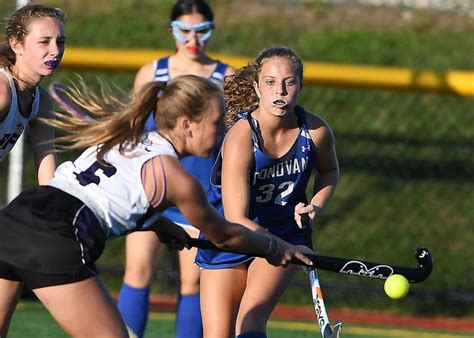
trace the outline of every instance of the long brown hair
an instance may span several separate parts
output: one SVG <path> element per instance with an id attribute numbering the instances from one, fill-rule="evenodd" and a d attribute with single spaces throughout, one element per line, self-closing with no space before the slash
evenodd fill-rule
<path id="1" fill-rule="evenodd" d="M 254 61 L 248 65 L 238 69 L 234 75 L 226 76 L 224 84 L 224 96 L 226 108 L 225 123 L 227 130 L 238 120 L 238 114 L 247 110 L 253 110 L 257 108 L 259 104 L 259 99 L 255 91 L 253 84 L 258 81 L 260 73 L 264 63 L 269 60 L 276 57 L 286 58 L 292 62 L 294 70 L 302 86 L 303 80 L 303 64 L 301 59 L 295 51 L 285 46 L 274 46 L 262 50 Z"/>
<path id="2" fill-rule="evenodd" d="M 67 95 L 78 105 L 91 113 L 92 119 L 83 119 L 73 112 L 63 111 L 56 112 L 56 120 L 44 120 L 49 124 L 67 133 L 66 135 L 58 137 L 59 148 L 67 150 L 84 148 L 96 145 L 98 146 L 98 160 L 103 159 L 105 153 L 113 147 L 118 146 L 121 153 L 137 145 L 141 138 L 147 118 L 151 113 L 155 112 L 155 121 L 159 130 L 171 130 L 175 127 L 178 117 L 184 116 L 193 121 L 200 121 L 207 110 L 211 98 L 217 95 L 222 95 L 222 90 L 215 84 L 207 79 L 193 75 L 183 75 L 175 78 L 168 82 L 151 82 L 142 87 L 125 103 L 113 96 L 107 87 L 103 87 L 101 95 L 96 95 L 81 81 L 79 85 L 74 85 L 67 91 Z"/>
<path id="3" fill-rule="evenodd" d="M 5 29 L 4 41 L 0 42 L 0 67 L 10 67 L 16 63 L 16 55 L 11 48 L 9 43 L 10 39 L 15 38 L 22 43 L 28 33 L 28 26 L 34 19 L 48 17 L 57 18 L 64 24 L 66 17 L 64 13 L 61 9 L 38 4 L 31 4 L 20 8 L 11 15 L 6 24 Z"/>

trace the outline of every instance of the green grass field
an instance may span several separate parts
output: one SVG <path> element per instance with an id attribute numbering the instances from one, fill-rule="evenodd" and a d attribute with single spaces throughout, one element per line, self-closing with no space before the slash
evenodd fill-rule
<path id="1" fill-rule="evenodd" d="M 44 338 L 61 338 L 67 336 L 57 325 L 49 314 L 44 308 L 41 303 L 32 301 L 25 301 L 20 303 L 14 315 L 10 329 L 9 338 L 23 338 L 27 337 Z M 472 337 L 472 335 L 449 332 L 431 331 L 412 329 L 406 329 L 398 327 L 365 325 L 357 325 L 345 324 L 343 332 L 344 338 L 384 337 L 401 338 L 413 338 L 417 337 L 430 338 L 443 338 Z M 315 322 L 305 321 L 270 320 L 267 334 L 269 338 L 307 338 L 320 336 Z M 150 314 L 148 326 L 145 337 L 174 338 L 174 314 L 157 312 L 153 312 Z"/>
<path id="2" fill-rule="evenodd" d="M 327 121 L 332 127 L 341 168 L 341 177 L 334 197 L 315 227 L 314 247 L 322 254 L 371 260 L 411 266 L 415 263 L 412 254 L 415 247 L 422 245 L 431 249 L 436 263 L 432 275 L 425 283 L 413 285 L 411 297 L 393 303 L 383 294 L 382 283 L 322 271 L 320 275 L 329 308 L 347 307 L 395 313 L 433 315 L 474 316 L 474 259 L 471 253 L 474 246 L 474 193 L 474 158 L 471 153 L 474 146 L 474 98 L 421 92 L 404 92 L 321 86 L 305 86 L 302 91 L 301 104 Z M 441 72 L 459 70 L 474 71 L 474 20 L 470 16 L 448 12 L 387 7 L 330 5 L 317 1 L 265 1 L 209 0 L 215 11 L 216 31 L 209 45 L 209 52 L 252 57 L 263 48 L 275 44 L 285 44 L 297 50 L 305 61 L 435 70 Z M 45 0 L 41 3 L 61 6 L 68 14 L 67 30 L 68 46 L 77 47 L 174 49 L 173 41 L 168 30 L 170 9 L 175 0 L 124 0 L 120 1 L 62 0 Z M 61 67 L 50 80 L 68 81 L 77 72 L 93 86 L 99 77 L 127 91 L 132 87 L 134 72 L 125 72 L 72 71 Z M 176 274 L 170 265 L 160 264 L 157 268 L 157 281 L 154 285 L 153 293 L 176 292 Z M 116 267 L 123 266 L 123 240 L 114 240 L 109 243 L 99 264 Z M 305 276 L 300 275 L 298 287 L 288 289 L 281 302 L 302 305 L 308 302 Z M 24 188 L 36 184 L 30 149 L 27 145 L 25 156 Z M 0 163 L 0 206 L 5 202 L 7 182 L 7 161 Z M 114 292 L 121 286 L 120 274 L 106 280 L 108 288 Z M 0 14 L 12 10 L 14 1 L 0 1 Z M 70 159 L 74 154 L 61 153 L 60 161 Z"/>

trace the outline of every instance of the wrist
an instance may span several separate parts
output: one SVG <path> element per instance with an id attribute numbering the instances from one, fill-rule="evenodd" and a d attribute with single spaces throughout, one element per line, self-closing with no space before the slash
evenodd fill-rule
<path id="1" fill-rule="evenodd" d="M 265 233 L 265 235 L 269 240 L 266 251 L 265 252 L 265 256 L 266 258 L 270 258 L 275 255 L 278 251 L 278 242 L 274 237 L 274 236 L 268 233 Z"/>
<path id="2" fill-rule="evenodd" d="M 310 203 L 311 207 L 312 205 L 313 210 L 317 216 L 320 213 L 323 208 L 323 207 L 316 205 L 318 204 Z"/>

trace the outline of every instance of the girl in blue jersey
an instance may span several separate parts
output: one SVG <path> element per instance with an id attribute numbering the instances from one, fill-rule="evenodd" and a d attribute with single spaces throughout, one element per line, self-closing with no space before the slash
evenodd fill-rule
<path id="1" fill-rule="evenodd" d="M 57 119 L 48 122 L 67 133 L 58 140 L 67 142 L 66 149 L 88 148 L 75 160 L 61 164 L 48 184 L 25 191 L 0 211 L 0 285 L 13 281 L 26 283 L 65 331 L 72 337 L 129 337 L 127 329 L 116 306 L 91 267 L 100 256 L 107 240 L 136 231 L 153 230 L 163 237 L 163 231 L 176 239 L 178 247 L 189 246 L 187 242 L 188 235 L 179 227 L 160 215 L 169 205 L 176 205 L 191 222 L 222 249 L 233 249 L 249 253 L 258 250 L 271 264 L 287 266 L 293 257 L 310 264 L 303 250 L 268 234 L 257 234 L 238 224 L 227 222 L 208 202 L 204 191 L 198 181 L 189 175 L 178 160 L 189 155 L 208 157 L 216 145 L 224 108 L 222 90 L 207 79 L 191 75 L 176 78 L 166 85 L 162 82 L 149 83 L 134 95 L 127 105 L 112 98 L 102 101 L 90 93 L 76 97 L 81 106 L 94 114 L 96 118 L 87 122 L 74 114 L 65 112 L 57 115 Z M 6 338 L 10 319 L 17 302 L 17 295 L 0 286 L 0 335 Z M 155 120 L 160 132 L 144 132 L 145 121 L 152 110 L 157 112 Z"/>
<path id="2" fill-rule="evenodd" d="M 171 55 L 144 65 L 137 73 L 134 84 L 135 91 L 150 81 L 162 81 L 166 82 L 180 75 L 191 74 L 207 78 L 222 87 L 224 76 L 234 73 L 234 69 L 230 66 L 208 56 L 205 51 L 214 28 L 213 13 L 207 2 L 200 0 L 181 0 L 174 5 L 171 11 L 171 24 L 170 28 L 176 44 L 176 52 Z M 134 329 L 138 336 L 143 336 L 148 316 L 149 292 L 159 248 L 158 239 L 151 233 L 136 233 L 126 237 L 126 260 L 124 281 L 118 297 L 119 308 L 127 324 Z M 178 251 L 180 285 L 176 321 L 176 338 L 202 338 L 202 331 L 199 296 L 199 269 L 194 263 L 196 249 Z M 207 192 L 210 174 L 218 149 L 207 158 L 200 158 L 192 156 L 184 158 L 181 162 L 191 175 L 198 179 Z M 199 233 L 182 214 L 177 208 L 170 208 L 165 212 L 165 216 L 182 226 L 193 237 L 197 237 Z M 146 124 L 147 130 L 156 130 L 154 119 L 151 115 Z"/>
<path id="3" fill-rule="evenodd" d="M 297 105 L 303 78 L 303 67 L 301 59 L 291 49 L 284 47 L 272 47 L 262 51 L 253 64 L 238 70 L 235 75 L 227 78 L 224 86 L 227 112 L 227 126 L 231 126 L 225 138 L 212 180 L 215 202 L 222 198 L 222 211 L 229 220 L 238 222 L 259 233 L 269 232 L 295 245 L 311 246 L 311 228 L 302 226 L 301 214 L 307 214 L 311 220 L 315 219 L 328 203 L 336 187 L 339 171 L 332 131 L 322 119 Z M 201 306 L 205 338 L 237 337 L 242 338 L 264 338 L 268 319 L 279 298 L 297 270 L 295 266 L 284 269 L 272 266 L 263 259 L 242 255 L 199 249 L 196 262 L 203 269 L 201 273 Z M 318 175 L 312 184 L 313 192 L 308 201 L 306 191 L 313 169 Z"/>
<path id="4" fill-rule="evenodd" d="M 60 9 L 37 4 L 25 6 L 19 9 L 10 16 L 5 27 L 5 40 L 0 43 L 0 162 L 7 156 L 25 129 L 29 128 L 35 165 L 37 170 L 38 182 L 43 185 L 52 178 L 56 164 L 56 157 L 54 153 L 54 128 L 40 123 L 38 117 L 52 117 L 53 106 L 49 94 L 39 85 L 43 78 L 52 75 L 60 63 L 64 53 L 66 40 L 64 27 L 65 15 Z"/>

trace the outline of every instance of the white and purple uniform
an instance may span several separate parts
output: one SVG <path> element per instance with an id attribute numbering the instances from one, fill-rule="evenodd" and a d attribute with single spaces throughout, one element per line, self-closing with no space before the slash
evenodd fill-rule
<path id="1" fill-rule="evenodd" d="M 133 149 L 121 154 L 116 146 L 105 154 L 104 159 L 105 163 L 100 163 L 97 159 L 97 147 L 91 147 L 87 149 L 74 161 L 69 161 L 62 164 L 55 170 L 54 178 L 47 184 L 72 195 L 81 200 L 92 211 L 99 221 L 106 239 L 124 235 L 132 231 L 148 227 L 160 215 L 154 211 L 143 186 L 141 174 L 143 165 L 149 160 L 160 155 L 169 155 L 178 157 L 172 145 L 164 138 L 154 131 L 144 134 L 140 143 Z"/>
<path id="2" fill-rule="evenodd" d="M 156 132 L 144 133 L 139 144 L 132 149 L 126 146 L 123 155 L 116 146 L 104 154 L 104 162 L 97 161 L 97 147 L 93 146 L 85 150 L 76 160 L 63 163 L 56 169 L 54 177 L 47 185 L 39 186 L 24 191 L 0 211 L 0 261 L 21 269 L 49 274 L 70 274 L 74 276 L 95 262 L 100 256 L 107 240 L 138 230 L 149 228 L 162 213 L 151 205 L 142 183 L 142 169 L 145 162 L 157 156 L 166 155 L 178 157 L 171 143 Z M 80 278 L 86 278 L 91 275 L 86 271 Z"/>
<path id="3" fill-rule="evenodd" d="M 31 112 L 28 117 L 25 117 L 21 114 L 18 99 L 17 90 L 13 78 L 2 68 L 0 68 L 0 73 L 7 77 L 9 82 L 11 93 L 11 101 L 9 110 L 4 120 L 0 122 L 0 162 L 5 158 L 12 149 L 19 138 L 30 121 L 36 118 L 39 108 L 40 96 L 38 86 L 35 90 L 35 97 L 32 104 Z"/>

